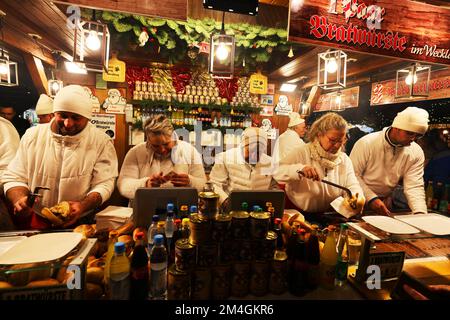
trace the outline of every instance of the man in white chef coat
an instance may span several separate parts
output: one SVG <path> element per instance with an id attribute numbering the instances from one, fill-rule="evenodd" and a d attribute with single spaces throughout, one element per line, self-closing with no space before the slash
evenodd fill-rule
<path id="1" fill-rule="evenodd" d="M 65 87 L 59 91 L 55 98 L 53 111 L 55 116 L 50 123 L 39 125 L 28 130 L 20 142 L 19 148 L 14 159 L 9 164 L 2 177 L 5 195 L 13 205 L 16 222 L 20 228 L 35 228 L 39 229 L 49 227 L 48 222 L 36 215 L 34 210 L 28 206 L 27 201 L 30 194 L 37 186 L 47 187 L 51 190 L 42 191 L 41 206 L 50 207 L 67 200 L 70 205 L 70 217 L 64 226 L 73 225 L 78 219 L 99 206 L 104 202 L 109 199 L 114 189 L 115 179 L 118 174 L 117 155 L 111 138 L 93 125 L 90 121 L 92 114 L 92 101 L 81 86 L 71 85 Z"/>
<path id="2" fill-rule="evenodd" d="M 409 107 L 396 115 L 391 126 L 365 136 L 356 142 L 350 155 L 354 168 L 355 173 L 364 192 L 369 207 L 378 214 L 391 215 L 391 194 L 395 187 L 402 181 L 404 191 L 409 207 L 413 213 L 427 213 L 423 176 L 424 170 L 424 152 L 415 141 L 423 136 L 428 129 L 428 114 L 426 110 L 415 107 Z"/>

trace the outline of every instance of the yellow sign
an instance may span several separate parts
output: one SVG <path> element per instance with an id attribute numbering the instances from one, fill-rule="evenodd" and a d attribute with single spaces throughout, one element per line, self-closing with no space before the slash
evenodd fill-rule
<path id="1" fill-rule="evenodd" d="M 103 73 L 103 79 L 104 81 L 115 82 L 125 82 L 125 78 L 126 66 L 125 62 L 118 60 L 116 56 L 112 55 L 114 56 L 110 59 L 108 66 L 108 73 L 104 72 Z"/>
<path id="2" fill-rule="evenodd" d="M 266 94 L 267 92 L 268 82 L 267 77 L 259 73 L 257 73 L 250 76 L 250 93 L 257 94 Z"/>

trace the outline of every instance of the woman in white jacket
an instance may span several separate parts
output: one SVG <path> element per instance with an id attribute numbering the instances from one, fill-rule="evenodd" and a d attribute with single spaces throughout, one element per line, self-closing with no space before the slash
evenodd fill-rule
<path id="1" fill-rule="evenodd" d="M 354 195 L 358 193 L 361 198 L 363 193 L 354 172 L 352 164 L 348 156 L 342 151 L 342 147 L 345 143 L 348 124 L 341 116 L 335 113 L 327 113 L 313 123 L 309 132 L 310 142 L 293 150 L 280 162 L 280 167 L 276 170 L 274 178 L 279 182 L 286 184 L 287 205 L 300 210 L 305 213 L 318 213 L 330 210 L 330 203 L 340 196 L 345 196 L 344 190 L 319 182 L 323 178 L 350 189 Z M 363 206 L 362 199 L 360 199 L 358 210 Z"/>
<path id="2" fill-rule="evenodd" d="M 125 158 L 120 172 L 117 185 L 121 195 L 131 200 L 134 199 L 136 190 L 141 187 L 158 187 L 162 186 L 185 187 L 191 187 L 196 188 L 201 192 L 206 182 L 206 178 L 201 157 L 199 153 L 190 143 L 179 140 L 169 119 L 163 115 L 155 115 L 146 120 L 144 124 L 144 130 L 146 135 L 147 141 L 137 145 L 130 149 Z"/>

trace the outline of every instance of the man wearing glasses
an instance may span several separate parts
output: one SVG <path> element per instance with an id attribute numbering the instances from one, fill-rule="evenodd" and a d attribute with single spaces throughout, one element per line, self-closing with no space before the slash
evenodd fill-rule
<path id="1" fill-rule="evenodd" d="M 421 138 L 427 132 L 429 117 L 428 112 L 422 109 L 414 107 L 408 107 L 396 116 L 391 126 L 380 131 L 368 134 L 356 142 L 350 155 L 356 175 L 364 192 L 369 207 L 378 214 L 387 215 L 391 214 L 390 198 L 395 187 L 402 179 L 404 191 L 409 207 L 413 213 L 427 213 L 425 198 L 423 175 L 424 171 L 424 152 L 415 141 Z"/>

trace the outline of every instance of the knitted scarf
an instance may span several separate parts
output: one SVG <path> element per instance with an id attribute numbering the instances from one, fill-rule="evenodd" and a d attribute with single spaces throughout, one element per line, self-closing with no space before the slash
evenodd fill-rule
<path id="1" fill-rule="evenodd" d="M 341 159 L 339 156 L 341 151 L 340 150 L 336 153 L 330 153 L 324 150 L 317 139 L 314 141 L 307 144 L 311 154 L 311 158 L 319 163 L 324 170 L 326 172 L 335 168 L 339 164 L 341 163 Z"/>

